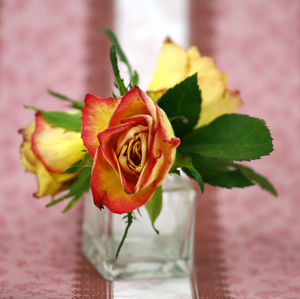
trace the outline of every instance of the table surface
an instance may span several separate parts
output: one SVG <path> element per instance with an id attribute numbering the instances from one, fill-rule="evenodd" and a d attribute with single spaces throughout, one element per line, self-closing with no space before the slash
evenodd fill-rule
<path id="1" fill-rule="evenodd" d="M 198 274 L 201 299 L 210 289 L 213 278 L 207 278 L 205 269 L 213 269 L 213 260 L 218 264 L 218 283 L 222 284 L 223 297 L 230 296 L 234 298 L 284 298 L 295 299 L 300 297 L 300 201 L 298 188 L 300 180 L 299 132 L 300 128 L 299 6 L 300 2 L 296 0 L 248 0 L 242 1 L 218 0 L 210 2 L 191 0 L 189 4 L 198 18 L 192 17 L 190 39 L 199 45 L 205 54 L 210 53 L 215 57 L 220 68 L 228 73 L 228 85 L 240 89 L 244 103 L 241 112 L 265 119 L 274 137 L 274 152 L 271 156 L 252 163 L 259 172 L 269 177 L 278 190 L 279 196 L 275 198 L 256 187 L 239 190 L 210 189 L 200 201 L 203 208 L 198 216 L 200 220 L 208 216 L 210 225 L 206 236 L 204 227 L 202 233 L 204 249 L 198 254 L 204 270 Z M 104 96 L 110 96 L 107 58 L 109 45 L 103 35 L 94 29 L 101 27 L 111 27 L 113 23 L 109 1 L 21 0 L 0 1 L 1 23 L 1 54 L 0 165 L 0 298 L 68 298 L 81 296 L 83 287 L 92 289 L 93 283 L 82 278 L 83 273 L 78 272 L 82 264 L 80 249 L 81 202 L 66 214 L 61 214 L 64 204 L 46 209 L 47 199 L 35 199 L 32 195 L 36 188 L 35 176 L 24 172 L 19 161 L 19 150 L 21 138 L 16 131 L 33 120 L 33 112 L 22 108 L 24 103 L 46 109 L 58 109 L 63 105 L 49 96 L 45 89 L 50 88 L 79 99 L 89 92 Z M 151 41 L 156 37 L 143 27 L 159 29 L 159 19 L 154 19 L 155 26 L 145 17 L 146 9 L 140 16 L 145 23 L 134 16 L 135 27 L 130 37 L 130 27 L 118 27 L 130 59 L 147 78 L 141 81 L 146 83 L 156 62 Z M 112 288 L 115 298 L 142 298 L 155 298 L 172 298 L 171 290 L 188 299 L 191 293 L 189 280 L 173 281 L 116 282 Z M 154 1 L 160 13 L 152 17 L 162 18 L 165 11 L 168 18 L 177 24 L 179 11 L 168 7 L 167 1 Z M 206 255 L 206 248 L 215 248 L 214 255 Z M 130 16 L 118 9 L 118 16 Z M 169 29 L 165 23 L 162 34 Z M 185 16 L 183 22 L 189 23 L 189 19 Z M 178 39 L 185 35 L 179 32 Z M 151 1 L 144 1 L 145 6 Z"/>

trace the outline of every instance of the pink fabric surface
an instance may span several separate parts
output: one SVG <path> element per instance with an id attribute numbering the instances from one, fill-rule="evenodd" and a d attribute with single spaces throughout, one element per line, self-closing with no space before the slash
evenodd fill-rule
<path id="1" fill-rule="evenodd" d="M 299 0 L 247 0 L 242 1 L 224 0 L 211 1 L 211 30 L 200 32 L 209 40 L 211 47 L 206 46 L 204 51 L 212 51 L 215 57 L 220 68 L 229 73 L 229 86 L 240 90 L 245 103 L 240 112 L 264 118 L 273 134 L 275 150 L 271 156 L 252 163 L 258 171 L 269 177 L 280 192 L 277 199 L 257 187 L 251 187 L 244 190 L 217 190 L 215 195 L 218 199 L 221 233 L 229 288 L 234 298 L 300 298 L 300 209 L 298 185 L 300 180 L 299 134 L 300 126 L 299 96 L 300 92 L 299 37 Z M 25 173 L 19 161 L 19 148 L 22 138 L 15 132 L 32 121 L 33 111 L 23 109 L 23 103 L 44 108 L 58 109 L 61 104 L 47 94 L 46 89 L 51 88 L 75 98 L 82 98 L 86 92 L 99 92 L 104 90 L 96 81 L 105 83 L 105 78 L 90 78 L 89 74 L 96 72 L 94 68 L 103 57 L 97 59 L 97 63 L 92 63 L 88 46 L 97 49 L 88 40 L 89 30 L 98 25 L 89 21 L 91 11 L 88 7 L 89 1 L 45 0 L 13 0 L 0 2 L 1 21 L 1 68 L 0 153 L 1 157 L 0 204 L 0 298 L 71 298 L 73 294 L 79 237 L 78 233 L 81 210 L 80 204 L 66 214 L 61 214 L 64 205 L 45 209 L 46 199 L 35 200 L 32 195 L 36 188 L 34 177 Z M 97 50 L 92 55 L 97 57 Z"/>
<path id="2" fill-rule="evenodd" d="M 96 33 L 101 38 L 99 27 L 106 25 L 93 18 L 95 1 L 39 0 L 14 0 L 0 2 L 1 22 L 1 71 L 0 148 L 1 159 L 0 202 L 0 298 L 72 298 L 76 281 L 75 272 L 77 266 L 80 237 L 79 232 L 80 227 L 81 203 L 66 214 L 61 213 L 65 204 L 46 209 L 45 206 L 50 199 L 35 199 L 32 195 L 37 189 L 34 175 L 25 172 L 19 160 L 19 150 L 22 138 L 16 131 L 33 121 L 34 111 L 23 109 L 23 103 L 45 109 L 57 109 L 64 106 L 62 102 L 48 95 L 47 90 L 49 88 L 77 99 L 82 99 L 88 90 L 95 92 L 102 90 L 101 83 L 106 84 L 107 79 L 101 81 L 94 70 L 95 60 L 100 70 L 99 58 L 89 61 L 90 47 L 99 52 L 99 45 Z M 94 86 L 97 79 L 99 87 Z M 91 27 L 92 33 L 86 34 Z M 88 77 L 94 73 L 94 78 Z"/>
<path id="3" fill-rule="evenodd" d="M 219 202 L 220 225 L 223 230 L 222 236 L 224 249 L 224 255 L 228 269 L 228 283 L 233 296 L 237 298 L 300 298 L 300 203 L 299 187 L 300 179 L 300 140 L 299 136 L 300 122 L 300 1 L 292 1 L 226 1 L 215 1 L 212 8 L 214 12 L 213 30 L 214 38 L 213 45 L 214 55 L 221 69 L 226 70 L 230 87 L 240 89 L 244 104 L 239 112 L 265 119 L 274 139 L 274 152 L 269 156 L 250 164 L 258 171 L 268 177 L 278 190 L 279 195 L 276 199 L 256 186 L 241 190 L 218 190 L 216 195 Z"/>

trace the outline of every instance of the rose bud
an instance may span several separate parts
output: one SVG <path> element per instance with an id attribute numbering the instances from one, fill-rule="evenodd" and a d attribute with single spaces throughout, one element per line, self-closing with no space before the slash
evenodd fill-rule
<path id="1" fill-rule="evenodd" d="M 71 179 L 75 177 L 78 173 L 64 174 L 62 173 L 76 162 L 82 159 L 84 147 L 79 133 L 67 131 L 61 128 L 53 127 L 47 122 L 45 120 L 40 112 L 37 112 L 35 118 L 35 122 L 20 130 L 23 136 L 23 142 L 20 151 L 21 161 L 25 169 L 30 172 L 37 175 L 38 190 L 34 195 L 37 197 L 41 197 L 50 195 L 54 195 L 65 189 Z"/>
<path id="2" fill-rule="evenodd" d="M 236 113 L 241 104 L 241 100 L 238 91 L 231 91 L 227 89 L 226 82 L 226 74 L 219 71 L 213 58 L 209 57 L 201 56 L 198 50 L 195 46 L 187 50 L 184 49 L 167 39 L 163 44 L 155 71 L 147 93 L 156 101 L 170 88 L 197 72 L 198 74 L 198 85 L 201 91 L 202 98 L 201 111 L 201 116 L 196 127 L 200 127 L 209 123 L 219 116 L 228 113 Z"/>

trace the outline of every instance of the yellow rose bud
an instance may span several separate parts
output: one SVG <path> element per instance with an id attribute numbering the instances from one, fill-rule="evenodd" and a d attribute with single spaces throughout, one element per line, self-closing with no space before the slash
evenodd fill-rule
<path id="1" fill-rule="evenodd" d="M 34 123 L 32 123 L 25 128 L 20 130 L 23 136 L 23 142 L 20 151 L 20 158 L 25 170 L 37 175 L 38 190 L 34 195 L 37 197 L 41 197 L 50 195 L 54 195 L 65 189 L 71 179 L 75 177 L 78 173 L 66 174 L 62 173 L 82 158 L 84 154 L 82 150 L 86 148 L 83 145 L 80 133 L 72 132 L 67 132 L 63 129 L 59 128 L 55 128 L 45 121 L 41 113 L 38 112 Z"/>
<path id="2" fill-rule="evenodd" d="M 202 96 L 201 113 L 196 127 L 200 127 L 209 123 L 219 116 L 228 113 L 236 113 L 242 102 L 238 91 L 231 91 L 227 89 L 226 82 L 226 74 L 219 71 L 213 58 L 209 57 L 201 56 L 198 50 L 195 46 L 187 50 L 184 49 L 167 39 L 164 43 L 159 56 L 158 62 L 152 80 L 150 84 L 148 93 L 154 100 L 158 100 L 166 90 L 170 88 L 197 72 L 198 76 L 198 85 L 201 91 Z"/>

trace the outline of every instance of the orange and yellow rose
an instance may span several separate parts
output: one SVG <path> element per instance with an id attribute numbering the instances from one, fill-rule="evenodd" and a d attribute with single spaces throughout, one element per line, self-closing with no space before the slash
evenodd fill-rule
<path id="1" fill-rule="evenodd" d="M 30 172 L 37 175 L 38 189 L 34 196 L 41 197 L 50 195 L 54 195 L 61 191 L 67 186 L 69 181 L 77 175 L 77 173 L 67 174 L 63 174 L 64 171 L 70 167 L 76 162 L 82 159 L 84 147 L 79 133 L 66 131 L 61 128 L 53 127 L 47 122 L 45 120 L 40 112 L 36 112 L 35 123 L 32 123 L 25 128 L 20 130 L 23 136 L 23 142 L 20 149 L 21 161 L 25 169 Z"/>
<path id="2" fill-rule="evenodd" d="M 134 87 L 120 98 L 103 98 L 88 94 L 85 99 L 85 105 L 82 111 L 82 139 L 89 153 L 94 159 L 91 177 L 91 186 L 95 204 L 100 208 L 106 206 L 112 213 L 127 213 L 145 204 L 152 196 L 156 188 L 162 184 L 175 158 L 176 152 L 176 147 L 180 144 L 180 140 L 174 136 L 172 127 L 165 113 L 142 91 L 138 87 Z"/>
<path id="3" fill-rule="evenodd" d="M 209 123 L 219 116 L 228 113 L 236 113 L 241 103 L 241 100 L 238 91 L 231 91 L 227 89 L 226 82 L 226 74 L 219 71 L 213 58 L 209 57 L 201 56 L 197 48 L 194 46 L 186 50 L 167 39 L 164 43 L 161 50 L 156 68 L 151 82 L 149 88 L 149 93 L 154 100 L 158 100 L 167 90 L 183 80 L 197 72 L 198 76 L 198 85 L 201 91 L 202 97 L 201 112 L 199 120 L 196 127 L 200 127 Z M 188 98 L 187 103 L 188 106 Z"/>

